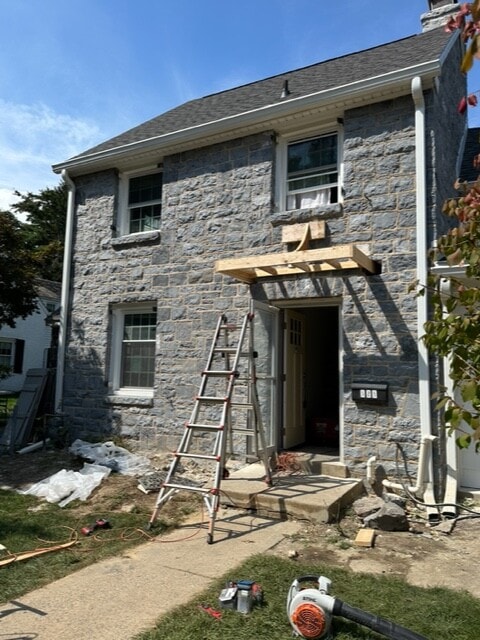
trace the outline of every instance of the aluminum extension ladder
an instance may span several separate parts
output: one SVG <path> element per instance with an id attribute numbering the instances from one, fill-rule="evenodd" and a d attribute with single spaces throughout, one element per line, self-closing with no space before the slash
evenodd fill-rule
<path id="1" fill-rule="evenodd" d="M 262 459 L 265 467 L 265 480 L 268 485 L 273 484 L 269 465 L 265 437 L 261 416 L 256 384 L 255 357 L 253 338 L 253 313 L 247 313 L 240 325 L 230 324 L 224 314 L 219 317 L 205 370 L 201 373 L 201 381 L 198 394 L 195 399 L 190 419 L 186 424 L 178 450 L 173 455 L 173 459 L 159 493 L 152 516 L 149 522 L 149 528 L 153 525 L 162 506 L 179 491 L 191 491 L 201 493 L 208 511 L 209 521 L 207 544 L 213 543 L 214 528 L 221 495 L 220 482 L 229 475 L 226 466 L 227 458 L 235 455 L 234 448 L 241 442 L 245 446 L 245 436 L 250 437 L 248 453 L 254 452 L 257 459 Z M 197 487 L 180 477 L 179 468 L 182 458 L 203 461 L 212 464 L 212 486 Z"/>

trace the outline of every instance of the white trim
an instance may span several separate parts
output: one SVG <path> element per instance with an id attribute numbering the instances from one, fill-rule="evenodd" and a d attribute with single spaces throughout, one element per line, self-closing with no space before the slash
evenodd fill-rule
<path id="1" fill-rule="evenodd" d="M 123 333 L 124 319 L 126 314 L 133 313 L 152 313 L 156 306 L 156 302 L 131 303 L 133 304 L 122 303 L 111 307 L 111 345 L 109 375 L 108 386 L 110 395 L 115 395 L 129 397 L 153 397 L 154 393 L 153 387 L 121 387 L 120 382 L 122 353 Z"/>
<path id="2" fill-rule="evenodd" d="M 131 178 L 141 177 L 158 173 L 162 175 L 163 182 L 163 167 L 156 165 L 148 165 L 147 167 L 128 171 L 124 171 L 119 174 L 119 201 L 116 227 L 119 236 L 124 236 L 137 235 L 134 233 L 130 233 L 130 209 L 128 204 L 129 188 Z M 162 204 L 162 199 L 149 201 L 148 204 Z M 140 231 L 139 233 L 144 233 L 144 231 Z"/>
<path id="3" fill-rule="evenodd" d="M 277 141 L 276 154 L 275 187 L 275 207 L 276 211 L 287 211 L 286 203 L 287 197 L 287 168 L 288 146 L 293 143 L 335 134 L 337 137 L 337 194 L 337 202 L 341 203 L 343 199 L 343 177 L 344 173 L 343 152 L 344 134 L 343 127 L 340 123 L 336 122 L 320 127 L 311 127 L 292 132 L 287 135 L 279 135 Z"/>

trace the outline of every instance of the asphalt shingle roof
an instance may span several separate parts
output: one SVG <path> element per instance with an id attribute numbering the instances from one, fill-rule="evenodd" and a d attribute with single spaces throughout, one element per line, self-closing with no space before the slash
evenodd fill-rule
<path id="1" fill-rule="evenodd" d="M 187 102 L 100 144 L 77 156 L 77 158 L 174 132 L 282 102 L 281 96 L 284 82 L 288 80 L 289 98 L 301 97 L 408 68 L 424 62 L 438 60 L 449 37 L 442 28 L 427 32 L 375 47 L 284 73 L 258 81 Z"/>

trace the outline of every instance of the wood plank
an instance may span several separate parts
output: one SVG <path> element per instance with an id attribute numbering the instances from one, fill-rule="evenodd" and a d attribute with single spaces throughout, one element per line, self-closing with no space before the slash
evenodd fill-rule
<path id="1" fill-rule="evenodd" d="M 309 229 L 309 237 L 314 240 L 319 239 L 324 239 L 326 234 L 326 226 L 324 220 L 314 220 L 307 223 L 298 223 L 290 225 L 286 225 L 282 226 L 282 242 L 285 243 L 300 242 L 303 240 L 307 226 Z"/>
<path id="2" fill-rule="evenodd" d="M 247 283 L 253 282 L 258 278 L 276 275 L 292 275 L 296 273 L 309 272 L 328 271 L 361 268 L 371 273 L 375 273 L 377 264 L 354 245 L 339 245 L 331 247 L 311 250 L 302 250 L 224 259 L 215 262 L 215 271 L 234 277 Z"/>
<path id="3" fill-rule="evenodd" d="M 374 546 L 374 542 L 376 531 L 372 529 L 364 528 L 366 529 L 360 529 L 358 532 L 354 542 L 355 546 L 366 547 L 370 548 Z"/>
<path id="4" fill-rule="evenodd" d="M 5 566 L 12 563 L 21 561 L 29 559 L 37 556 L 56 551 L 69 548 L 78 543 L 77 538 L 68 542 L 57 545 L 50 547 L 31 551 L 27 551 L 11 554 L 5 558 L 0 561 L 0 567 Z"/>

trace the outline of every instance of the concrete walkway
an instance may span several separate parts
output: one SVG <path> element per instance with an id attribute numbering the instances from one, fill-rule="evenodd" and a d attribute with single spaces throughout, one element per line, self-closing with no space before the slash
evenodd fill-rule
<path id="1" fill-rule="evenodd" d="M 212 580 L 233 569 L 249 556 L 269 550 L 287 536 L 299 530 L 301 524 L 293 521 L 282 521 L 253 516 L 241 511 L 227 509 L 219 512 L 215 529 L 215 542 L 211 545 L 206 544 L 206 530 L 195 524 L 185 526 L 152 542 L 127 550 L 124 555 L 97 563 L 23 596 L 15 601 L 0 605 L 0 640 L 91 640 L 96 637 L 105 640 L 130 640 L 137 634 L 152 627 L 160 616 L 178 605 L 185 603 L 210 585 Z M 21 609 L 22 604 L 35 610 Z"/>

